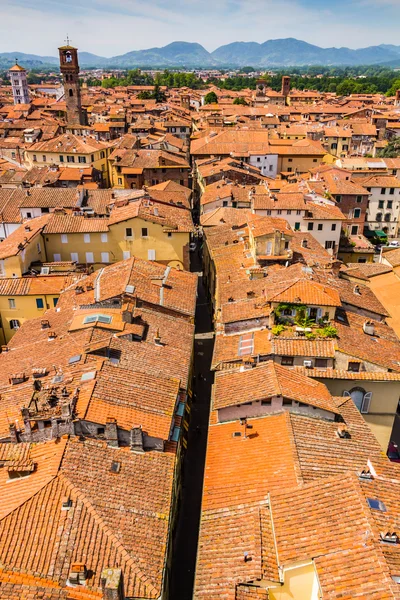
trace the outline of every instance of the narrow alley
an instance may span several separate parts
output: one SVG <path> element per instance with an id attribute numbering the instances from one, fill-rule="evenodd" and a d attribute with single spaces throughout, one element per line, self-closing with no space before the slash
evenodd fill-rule
<path id="1" fill-rule="evenodd" d="M 196 311 L 196 328 L 194 354 L 194 393 L 188 437 L 188 445 L 183 465 L 182 490 L 182 496 L 174 544 L 172 564 L 170 596 L 171 600 L 191 600 L 193 591 L 202 495 L 204 468 L 206 451 L 211 388 L 213 375 L 210 370 L 214 341 L 212 322 L 210 315 L 208 302 L 201 275 L 201 258 L 196 251 L 192 257 L 192 271 L 198 273 L 198 293 Z"/>

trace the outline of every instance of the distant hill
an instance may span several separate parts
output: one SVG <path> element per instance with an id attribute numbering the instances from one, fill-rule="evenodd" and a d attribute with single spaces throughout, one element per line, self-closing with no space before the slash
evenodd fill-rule
<path id="1" fill-rule="evenodd" d="M 126 67 L 138 65 L 139 66 L 185 66 L 198 67 L 216 64 L 210 53 L 202 46 L 196 43 L 180 42 L 174 42 L 164 47 L 130 52 L 123 55 L 113 57 L 108 60 L 108 64 L 117 66 Z"/>
<path id="2" fill-rule="evenodd" d="M 106 67 L 124 68 L 147 67 L 240 67 L 249 65 L 262 68 L 273 67 L 318 65 L 323 66 L 342 66 L 377 65 L 400 66 L 400 46 L 385 44 L 355 50 L 347 48 L 322 48 L 294 38 L 267 40 L 262 44 L 254 42 L 235 42 L 219 47 L 210 54 L 201 44 L 178 41 L 163 47 L 129 52 L 125 54 L 107 58 L 84 52 L 78 53 L 81 67 Z M 14 53 L 0 53 L 0 68 L 8 68 L 14 64 L 16 58 L 27 68 L 57 66 L 58 57 L 44 56 L 16 52 Z"/>
<path id="3" fill-rule="evenodd" d="M 319 65 L 323 66 L 336 65 L 343 65 L 352 66 L 368 64 L 377 64 L 394 60 L 400 56 L 400 47 L 390 46 L 386 48 L 381 46 L 369 47 L 364 49 L 354 50 L 347 48 L 321 48 L 293 38 L 270 40 L 262 44 L 251 42 L 246 43 L 238 42 L 222 46 L 214 51 L 211 55 L 220 63 L 229 64 L 240 66 L 250 65 L 265 67 Z"/>

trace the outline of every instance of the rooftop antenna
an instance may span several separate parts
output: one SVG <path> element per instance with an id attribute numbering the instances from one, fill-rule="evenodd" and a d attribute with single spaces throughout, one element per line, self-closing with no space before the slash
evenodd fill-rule
<path id="1" fill-rule="evenodd" d="M 67 46 L 69 46 L 71 41 L 69 38 L 68 33 L 66 39 L 67 40 L 64 40 Z"/>

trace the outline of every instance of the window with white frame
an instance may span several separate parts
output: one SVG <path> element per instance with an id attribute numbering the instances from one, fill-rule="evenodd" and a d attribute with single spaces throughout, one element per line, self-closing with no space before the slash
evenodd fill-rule
<path id="1" fill-rule="evenodd" d="M 101 242 L 103 243 L 107 243 L 108 241 L 108 234 L 106 233 L 101 233 Z"/>
<path id="2" fill-rule="evenodd" d="M 61 254 L 57 253 L 54 253 L 53 256 L 53 261 L 56 262 L 61 262 Z"/>
<path id="3" fill-rule="evenodd" d="M 101 252 L 101 262 L 105 263 L 109 263 L 109 253 L 107 252 Z"/>
<path id="4" fill-rule="evenodd" d="M 86 252 L 86 262 L 89 263 L 94 263 L 94 256 L 93 252 Z"/>
<path id="5" fill-rule="evenodd" d="M 358 409 L 362 414 L 367 414 L 369 411 L 372 398 L 372 392 L 366 392 L 363 388 L 359 387 L 354 387 L 349 391 L 345 391 L 343 394 L 344 397 L 349 396 L 351 397 L 354 403 Z"/>
<path id="6" fill-rule="evenodd" d="M 68 243 L 68 235 L 66 234 L 61 234 L 61 243 Z"/>
<path id="7" fill-rule="evenodd" d="M 15 309 L 16 307 L 15 299 L 12 298 L 8 299 L 9 310 L 10 309 Z"/>
<path id="8" fill-rule="evenodd" d="M 85 233 L 84 236 L 84 243 L 90 243 L 91 239 L 90 240 L 90 235 L 89 233 Z"/>
<path id="9" fill-rule="evenodd" d="M 78 253 L 74 252 L 71 252 L 71 261 L 74 262 L 79 262 L 79 258 Z"/>
<path id="10" fill-rule="evenodd" d="M 155 260 L 156 256 L 156 251 L 153 249 L 149 249 L 148 252 L 148 260 Z"/>

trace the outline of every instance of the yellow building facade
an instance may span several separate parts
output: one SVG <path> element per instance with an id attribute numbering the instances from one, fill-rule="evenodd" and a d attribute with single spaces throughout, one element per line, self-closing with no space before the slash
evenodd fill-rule
<path id="1" fill-rule="evenodd" d="M 108 158 L 113 149 L 106 144 L 92 139 L 87 139 L 76 136 L 72 134 L 64 134 L 47 142 L 40 142 L 33 145 L 25 151 L 25 162 L 28 168 L 39 167 L 48 167 L 52 165 L 56 165 L 60 167 L 77 168 L 79 169 L 91 167 L 102 173 L 103 183 L 105 187 L 110 187 L 110 181 L 108 169 Z"/>
<path id="2" fill-rule="evenodd" d="M 51 233 L 44 230 L 44 241 L 48 259 L 55 262 L 73 261 L 82 264 L 92 265 L 96 269 L 134 256 L 147 260 L 151 260 L 182 269 L 189 269 L 189 253 L 190 231 L 174 231 L 158 223 L 153 223 L 140 218 L 132 218 L 121 222 L 107 225 L 107 219 L 87 219 L 87 231 L 82 230 L 78 232 L 66 233 Z M 98 231 L 93 230 L 94 221 L 98 222 Z"/>
<path id="3" fill-rule="evenodd" d="M 61 291 L 74 281 L 74 276 L 39 276 L 36 277 L 0 278 L 0 317 L 1 321 L 0 332 L 0 341 L 2 345 L 7 344 L 24 322 L 28 320 L 40 317 L 45 313 L 45 311 L 56 306 Z"/>

